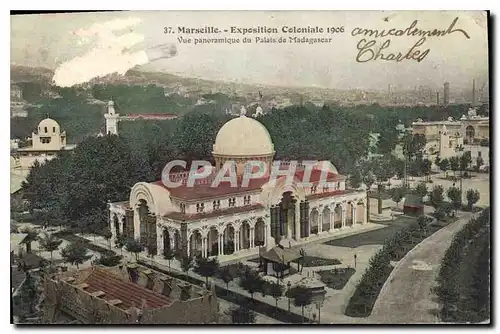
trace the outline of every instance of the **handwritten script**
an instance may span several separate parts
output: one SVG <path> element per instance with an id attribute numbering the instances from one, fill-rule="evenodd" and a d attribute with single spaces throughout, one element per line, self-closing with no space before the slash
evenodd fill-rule
<path id="1" fill-rule="evenodd" d="M 404 60 L 413 60 L 419 62 L 423 61 L 429 53 L 431 49 L 422 47 L 425 43 L 427 38 L 434 37 L 444 37 L 455 33 L 462 34 L 468 39 L 471 39 L 466 31 L 455 27 L 459 18 L 457 16 L 452 22 L 447 29 L 442 30 L 436 29 L 425 30 L 417 28 L 418 20 L 413 21 L 411 25 L 404 30 L 395 28 L 379 30 L 375 29 L 368 29 L 357 27 L 352 30 L 351 36 L 361 36 L 369 38 L 362 38 L 357 44 L 358 53 L 356 57 L 356 62 L 364 63 L 377 60 L 401 62 Z M 391 44 L 391 38 L 387 38 L 388 36 L 405 37 L 421 37 L 406 53 L 398 52 L 390 52 L 387 50 Z M 386 38 L 378 47 L 377 44 L 377 38 Z"/>

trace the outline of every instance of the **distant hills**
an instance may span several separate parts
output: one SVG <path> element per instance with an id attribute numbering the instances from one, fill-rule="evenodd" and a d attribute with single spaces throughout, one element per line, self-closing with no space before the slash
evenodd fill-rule
<path id="1" fill-rule="evenodd" d="M 117 84 L 140 85 L 148 85 L 152 84 L 163 87 L 167 91 L 182 91 L 192 93 L 199 93 L 195 95 L 221 93 L 231 96 L 258 96 L 260 92 L 267 97 L 271 96 L 285 96 L 293 98 L 297 98 L 300 96 L 307 99 L 323 99 L 321 100 L 333 99 L 347 92 L 337 90 L 312 87 L 285 87 L 261 85 L 209 80 L 197 78 L 184 77 L 164 72 L 150 72 L 133 69 L 127 72 L 124 76 L 114 74 L 92 80 L 91 82 L 81 85 L 84 88 L 88 88 L 94 84 Z M 51 87 L 54 71 L 48 68 L 11 65 L 11 83 L 28 82 L 37 82 Z"/>

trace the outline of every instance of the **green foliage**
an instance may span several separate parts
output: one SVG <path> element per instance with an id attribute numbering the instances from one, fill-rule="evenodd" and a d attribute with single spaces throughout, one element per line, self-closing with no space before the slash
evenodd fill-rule
<path id="1" fill-rule="evenodd" d="M 391 189 L 391 198 L 398 206 L 399 204 L 399 203 L 403 198 L 406 194 L 406 188 L 400 187 L 396 188 Z"/>
<path id="2" fill-rule="evenodd" d="M 419 195 L 422 199 L 424 197 L 428 194 L 428 190 L 427 187 L 425 183 L 421 182 L 420 184 L 419 182 L 415 189 L 415 193 Z"/>
<path id="3" fill-rule="evenodd" d="M 52 262 L 52 257 L 53 251 L 56 251 L 60 246 L 62 242 L 62 240 L 58 239 L 52 234 L 44 234 L 40 239 L 39 237 L 39 242 L 40 248 L 46 251 L 50 252 L 51 260 Z"/>
<path id="4" fill-rule="evenodd" d="M 255 314 L 249 307 L 244 305 L 240 305 L 231 309 L 229 313 L 233 324 L 251 324 L 255 322 L 256 316 Z"/>
<path id="5" fill-rule="evenodd" d="M 455 211 L 456 210 L 460 209 L 462 201 L 461 200 L 461 194 L 460 189 L 459 189 L 456 187 L 449 187 L 447 191 L 447 195 L 451 202 L 452 207 Z"/>
<path id="6" fill-rule="evenodd" d="M 229 290 L 228 284 L 235 278 L 236 278 L 236 275 L 234 275 L 229 266 L 226 266 L 222 268 L 224 269 L 218 271 L 218 277 L 223 280 L 226 285 L 226 286 Z"/>
<path id="7" fill-rule="evenodd" d="M 444 200 L 444 195 L 443 197 L 444 190 L 442 186 L 441 185 L 437 185 L 436 187 L 435 185 L 429 195 L 429 198 L 432 206 L 436 209 L 442 204 Z"/>
<path id="8" fill-rule="evenodd" d="M 113 267 L 117 265 L 121 262 L 122 257 L 121 255 L 111 254 L 104 254 L 102 255 L 101 255 L 98 261 L 99 264 L 108 267 Z"/>
<path id="9" fill-rule="evenodd" d="M 187 275 L 189 274 L 189 270 L 194 267 L 193 258 L 190 256 L 182 256 L 180 260 L 180 264 L 181 268 L 186 274 Z"/>
<path id="10" fill-rule="evenodd" d="M 247 267 L 245 271 L 242 276 L 241 278 L 240 276 L 240 286 L 245 290 L 251 294 L 253 300 L 253 293 L 258 292 L 262 291 L 263 286 L 263 282 L 262 278 L 258 275 L 258 273 L 248 268 Z"/>
<path id="11" fill-rule="evenodd" d="M 91 258 L 91 255 L 86 254 L 88 253 L 87 249 L 83 243 L 79 242 L 75 242 L 68 245 L 61 250 L 61 255 L 64 260 L 64 262 L 72 264 L 78 266 L 86 261 Z"/>
<path id="12" fill-rule="evenodd" d="M 460 156 L 459 161 L 459 167 L 461 171 L 465 171 L 472 162 L 471 153 L 470 151 L 466 151 Z"/>
<path id="13" fill-rule="evenodd" d="M 196 263 L 194 267 L 194 271 L 204 277 L 205 277 L 206 281 L 206 285 L 208 288 L 208 277 L 214 277 L 218 270 L 219 266 L 219 264 L 217 258 L 208 259 L 206 258 L 199 257 L 196 259 Z"/>
<path id="14" fill-rule="evenodd" d="M 460 164 L 460 160 L 458 156 L 454 156 L 449 159 L 450 165 L 450 169 L 455 173 L 458 169 L 459 171 Z"/>
<path id="15" fill-rule="evenodd" d="M 312 299 L 313 295 L 311 290 L 304 286 L 297 286 L 295 290 L 294 305 L 302 308 L 302 316 L 304 320 L 304 308 L 312 303 Z"/>
<path id="16" fill-rule="evenodd" d="M 478 190 L 468 189 L 466 195 L 467 200 L 468 210 L 472 211 L 474 204 L 478 202 L 480 198 L 480 194 Z"/>
<path id="17" fill-rule="evenodd" d="M 142 244 L 138 241 L 132 238 L 128 239 L 125 244 L 125 249 L 129 252 L 134 253 L 136 256 L 136 260 L 138 260 L 138 256 L 140 252 L 142 252 L 144 248 Z"/>
<path id="18" fill-rule="evenodd" d="M 440 169 L 444 172 L 445 172 L 450 169 L 450 161 L 447 159 L 443 159 L 441 160 L 440 160 L 438 165 Z"/>
<path id="19" fill-rule="evenodd" d="M 490 318 L 489 311 L 489 267 L 488 263 L 489 253 L 489 234 L 490 216 L 489 209 L 485 209 L 477 219 L 473 218 L 454 237 L 450 246 L 447 250 L 442 261 L 437 279 L 438 285 L 435 291 L 442 306 L 440 310 L 440 316 L 442 320 L 447 322 L 482 321 Z M 480 285 L 472 284 L 472 292 L 464 283 L 462 279 L 464 275 L 470 275 L 472 271 L 473 282 L 484 282 Z M 474 255 L 474 244 L 476 241 L 487 250 L 480 253 L 479 261 L 470 257 Z M 468 257 L 472 262 L 481 263 L 479 266 L 474 266 L 468 267 Z M 467 299 L 471 300 L 471 303 L 464 303 Z"/>

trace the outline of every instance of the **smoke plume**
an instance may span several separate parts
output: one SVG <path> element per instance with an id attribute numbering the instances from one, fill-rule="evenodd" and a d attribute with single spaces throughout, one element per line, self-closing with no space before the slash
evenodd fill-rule
<path id="1" fill-rule="evenodd" d="M 127 19 L 116 19 L 101 23 L 97 23 L 86 29 L 80 29 L 73 32 L 77 39 L 77 44 L 80 45 L 84 44 L 89 45 L 89 50 L 83 54 L 63 63 L 56 68 L 53 80 L 54 84 L 61 87 L 69 87 L 87 82 L 95 78 L 105 76 L 109 74 L 116 73 L 123 75 L 130 69 L 138 65 L 142 65 L 148 63 L 148 57 L 144 51 L 129 53 L 128 50 L 144 40 L 144 36 L 140 34 L 133 32 L 134 28 L 142 21 L 136 18 L 129 18 Z M 128 31 L 120 35 L 116 33 L 124 30 Z"/>

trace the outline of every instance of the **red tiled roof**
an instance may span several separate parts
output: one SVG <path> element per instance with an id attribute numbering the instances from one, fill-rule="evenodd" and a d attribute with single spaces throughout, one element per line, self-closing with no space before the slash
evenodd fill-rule
<path id="1" fill-rule="evenodd" d="M 104 291 L 103 299 L 110 301 L 118 298 L 122 303 L 115 306 L 125 310 L 126 310 L 132 307 L 140 308 L 143 302 L 141 301 L 145 300 L 148 308 L 158 308 L 170 305 L 176 300 L 174 299 L 163 295 L 131 282 L 125 280 L 119 277 L 119 276 L 104 269 L 94 267 L 90 275 L 81 283 L 87 283 L 88 287 L 84 291 L 91 293 L 99 291 Z"/>
<path id="2" fill-rule="evenodd" d="M 138 118 L 145 119 L 173 119 L 178 117 L 177 115 L 173 114 L 166 114 L 158 113 L 156 114 L 128 114 L 124 116 L 122 116 L 122 119 L 140 119 Z"/>
<path id="3" fill-rule="evenodd" d="M 161 186 L 170 191 L 172 197 L 180 198 L 186 200 L 196 200 L 208 198 L 213 198 L 252 191 L 258 190 L 269 181 L 269 175 L 256 179 L 250 179 L 247 187 L 242 187 L 241 183 L 242 177 L 238 178 L 237 187 L 232 187 L 230 182 L 222 182 L 216 187 L 212 187 L 210 181 L 209 183 L 201 184 L 195 183 L 193 187 L 190 187 L 183 185 L 176 187 L 166 187 L 161 180 L 153 182 L 153 184 Z M 309 182 L 319 182 L 321 178 L 321 170 L 315 169 L 311 171 Z M 326 179 L 329 183 L 346 179 L 341 175 L 328 172 Z M 304 174 L 304 170 L 300 170 L 295 173 L 295 177 L 300 181 L 303 181 Z"/>
<path id="4" fill-rule="evenodd" d="M 324 192 L 320 193 L 310 194 L 306 196 L 309 199 L 315 199 L 320 198 L 333 196 L 346 194 L 351 192 L 353 191 L 347 190 L 335 190 L 337 191 Z"/>
<path id="5" fill-rule="evenodd" d="M 228 215 L 237 213 L 250 211 L 258 209 L 262 209 L 264 206 L 260 204 L 256 204 L 252 205 L 249 205 L 241 207 L 237 207 L 220 210 L 213 211 L 205 213 L 188 214 L 184 214 L 179 212 L 173 212 L 167 213 L 164 217 L 170 218 L 176 220 L 182 221 L 183 220 L 193 220 L 207 218 L 216 217 L 224 215 Z"/>
<path id="6" fill-rule="evenodd" d="M 268 178 L 262 178 L 260 179 L 253 179 L 249 180 L 248 187 L 241 187 L 241 182 L 238 182 L 239 187 L 231 187 L 230 182 L 222 182 L 216 187 L 212 187 L 211 184 L 196 184 L 192 187 L 190 187 L 183 185 L 173 188 L 169 188 L 164 185 L 162 181 L 156 181 L 154 184 L 161 186 L 170 191 L 171 196 L 187 200 L 195 200 L 209 198 L 214 198 L 227 195 L 253 191 L 261 188 L 264 184 L 268 182 Z"/>

